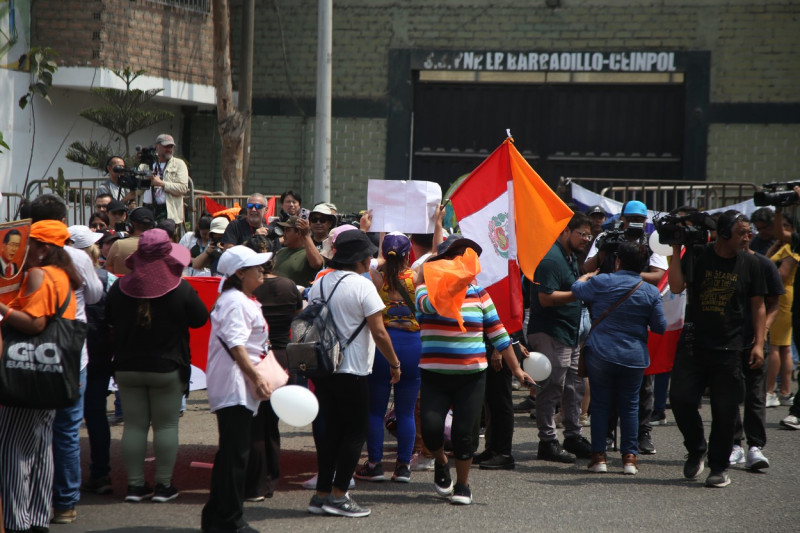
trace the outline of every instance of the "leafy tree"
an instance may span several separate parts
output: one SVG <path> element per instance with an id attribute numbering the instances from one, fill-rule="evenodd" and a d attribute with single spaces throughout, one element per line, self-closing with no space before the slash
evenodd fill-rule
<path id="1" fill-rule="evenodd" d="M 129 138 L 132 134 L 155 124 L 173 117 L 171 112 L 160 109 L 147 108 L 152 99 L 164 89 L 159 88 L 144 90 L 131 88 L 133 82 L 146 72 L 142 70 L 133 71 L 130 67 L 126 67 L 122 70 L 114 70 L 114 74 L 125 83 L 126 89 L 102 88 L 94 88 L 90 91 L 105 102 L 104 106 L 86 109 L 79 115 L 117 135 L 124 143 L 124 159 L 129 160 L 131 156 Z M 71 161 L 102 170 L 106 161 L 116 151 L 111 147 L 110 140 L 105 143 L 94 141 L 86 142 L 76 141 L 69 146 L 66 156 Z"/>

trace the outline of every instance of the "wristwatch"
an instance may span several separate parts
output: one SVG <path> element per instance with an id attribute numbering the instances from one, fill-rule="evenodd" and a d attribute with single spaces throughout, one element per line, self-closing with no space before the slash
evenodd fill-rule
<path id="1" fill-rule="evenodd" d="M 401 365 L 399 361 L 398 360 L 398 364 L 395 366 L 390 364 L 389 366 L 393 369 L 400 369 Z"/>

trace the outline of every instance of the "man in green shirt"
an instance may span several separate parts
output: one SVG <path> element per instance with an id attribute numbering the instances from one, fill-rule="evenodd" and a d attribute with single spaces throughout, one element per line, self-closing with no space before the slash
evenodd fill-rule
<path id="1" fill-rule="evenodd" d="M 277 223 L 284 228 L 284 241 L 283 246 L 277 253 L 275 257 L 275 265 L 273 272 L 278 275 L 291 279 L 295 284 L 305 287 L 310 286 L 316 274 L 323 267 L 323 260 L 310 234 L 308 220 L 293 215 L 286 221 Z"/>

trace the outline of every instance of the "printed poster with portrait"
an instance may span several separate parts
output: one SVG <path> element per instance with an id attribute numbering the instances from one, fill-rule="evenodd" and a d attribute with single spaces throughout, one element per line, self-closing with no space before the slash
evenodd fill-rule
<path id="1" fill-rule="evenodd" d="M 30 218 L 23 220 L 0 224 L 0 302 L 7 304 L 17 295 L 21 284 L 23 267 L 27 253 L 27 245 L 31 222 Z"/>

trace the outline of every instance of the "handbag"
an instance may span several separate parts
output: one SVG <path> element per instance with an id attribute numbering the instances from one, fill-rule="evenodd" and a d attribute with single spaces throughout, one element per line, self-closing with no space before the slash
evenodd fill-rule
<path id="1" fill-rule="evenodd" d="M 62 304 L 48 321 L 43 331 L 37 335 L 26 335 L 7 325 L 2 326 L 3 349 L 0 358 L 0 405 L 14 407 L 37 409 L 58 409 L 72 406 L 80 395 L 79 382 L 81 354 L 88 327 L 86 323 L 62 317 L 72 298 L 71 290 Z M 45 269 L 45 274 L 53 278 Z"/>
<path id="2" fill-rule="evenodd" d="M 257 373 L 268 385 L 273 392 L 288 383 L 289 375 L 277 360 L 271 348 L 254 367 Z M 254 383 L 245 375 L 245 380 L 249 391 L 254 398 L 261 399 L 266 399 L 257 394 Z M 221 338 L 216 336 L 225 350 L 236 365 L 235 359 L 229 348 Z"/>
<path id="3" fill-rule="evenodd" d="M 578 377 L 587 377 L 586 362 L 585 362 L 588 339 L 595 327 L 612 311 L 626 300 L 644 283 L 643 279 L 613 305 L 609 308 L 599 317 L 593 321 L 589 334 L 579 352 L 578 371 Z"/>

